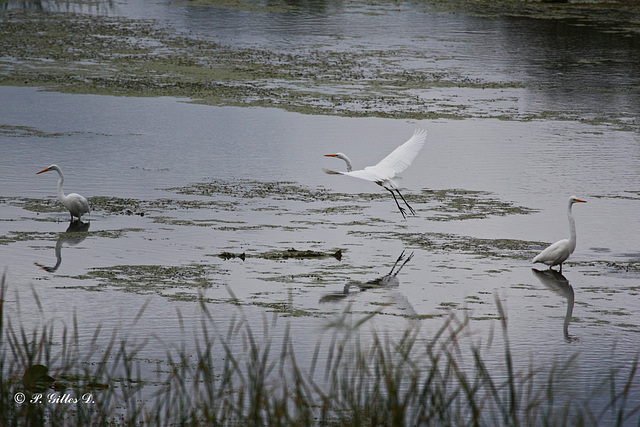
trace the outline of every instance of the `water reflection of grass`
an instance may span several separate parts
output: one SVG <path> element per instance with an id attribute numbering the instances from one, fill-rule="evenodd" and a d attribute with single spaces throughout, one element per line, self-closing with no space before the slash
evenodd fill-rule
<path id="1" fill-rule="evenodd" d="M 3 277 L 0 287 L 0 425 L 453 425 L 615 425 L 636 424 L 640 406 L 631 400 L 636 380 L 637 360 L 623 368 L 612 365 L 608 375 L 592 383 L 592 388 L 571 390 L 563 377 L 566 370 L 576 371 L 575 355 L 536 367 L 531 363 L 522 368 L 511 351 L 507 331 L 507 318 L 497 298 L 498 318 L 504 344 L 497 361 L 487 354 L 492 348 L 467 339 L 470 319 L 448 316 L 439 329 L 425 338 L 416 324 L 391 335 L 366 330 L 365 324 L 377 313 L 359 317 L 343 312 L 326 325 L 327 343 L 318 342 L 312 347 L 311 358 L 303 363 L 297 355 L 295 330 L 287 323 L 283 333 L 276 333 L 278 316 L 265 320 L 262 328 L 252 328 L 240 308 L 225 330 L 220 329 L 206 303 L 200 303 L 201 317 L 192 352 L 183 343 L 166 343 L 160 337 L 137 340 L 130 338 L 131 331 L 114 331 L 105 338 L 98 327 L 93 335 L 81 331 L 74 316 L 71 327 L 53 330 L 60 322 L 47 322 L 28 331 L 18 318 L 7 317 L 6 283 Z M 164 361 L 144 359 L 143 352 L 151 339 L 167 349 Z M 167 365 L 156 370 L 163 379 L 150 381 L 141 376 L 140 364 Z M 131 328 L 144 316 L 146 305 L 139 310 Z M 77 402 L 60 404 L 61 399 Z M 43 396 L 39 404 L 31 403 Z"/>

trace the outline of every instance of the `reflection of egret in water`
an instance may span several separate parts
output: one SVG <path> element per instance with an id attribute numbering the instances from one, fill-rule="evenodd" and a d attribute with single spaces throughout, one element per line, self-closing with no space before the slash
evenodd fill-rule
<path id="1" fill-rule="evenodd" d="M 35 261 L 35 265 L 48 272 L 52 273 L 56 271 L 61 264 L 62 259 L 61 255 L 61 251 L 63 244 L 67 244 L 69 246 L 73 246 L 83 241 L 86 237 L 86 233 L 89 229 L 90 223 L 78 220 L 74 221 L 71 221 L 66 231 L 60 234 L 55 246 L 56 264 L 52 267 L 47 267 Z"/>
<path id="2" fill-rule="evenodd" d="M 570 341 L 577 341 L 578 337 L 573 337 L 569 335 L 568 329 L 571 319 L 574 306 L 574 291 L 569 282 L 563 274 L 552 269 L 542 270 L 532 269 L 534 276 L 549 289 L 559 295 L 567 299 L 567 309 L 564 321 L 563 330 L 565 340 Z"/>
<path id="3" fill-rule="evenodd" d="M 413 251 L 405 260 L 405 252 L 404 250 L 396 260 L 388 274 L 366 282 L 364 283 L 356 281 L 352 281 L 346 284 L 342 292 L 333 293 L 329 293 L 322 296 L 319 301 L 320 303 L 337 302 L 342 300 L 350 295 L 354 295 L 370 289 L 385 289 L 383 288 L 396 289 L 399 285 L 398 274 L 402 269 L 413 257 Z M 405 295 L 396 290 L 389 293 L 393 300 L 395 306 L 402 310 L 408 315 L 416 315 L 415 310 Z"/>

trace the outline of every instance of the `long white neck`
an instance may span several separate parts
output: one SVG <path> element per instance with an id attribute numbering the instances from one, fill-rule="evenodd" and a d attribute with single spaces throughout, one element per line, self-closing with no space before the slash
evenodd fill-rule
<path id="1" fill-rule="evenodd" d="M 572 254 L 575 249 L 577 240 L 576 239 L 576 231 L 575 222 L 574 218 L 572 214 L 572 208 L 573 202 L 569 202 L 568 209 L 568 217 L 570 230 L 569 245 Z"/>
<path id="2" fill-rule="evenodd" d="M 344 160 L 347 166 L 347 171 L 350 172 L 353 170 L 352 163 L 351 161 L 345 154 L 341 153 L 337 156 L 340 158 Z"/>
<path id="3" fill-rule="evenodd" d="M 61 171 L 59 169 L 55 171 L 59 174 L 59 178 L 57 186 L 58 196 L 58 198 L 61 202 L 66 199 L 66 197 L 63 191 L 64 177 Z"/>

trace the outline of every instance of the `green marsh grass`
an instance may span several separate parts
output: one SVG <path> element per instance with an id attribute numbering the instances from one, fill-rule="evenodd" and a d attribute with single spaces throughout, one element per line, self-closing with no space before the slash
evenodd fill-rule
<path id="1" fill-rule="evenodd" d="M 224 331 L 219 328 L 206 302 L 200 302 L 201 318 L 194 334 L 195 346 L 188 351 L 184 342 L 169 343 L 156 336 L 137 342 L 120 329 L 107 332 L 98 327 L 90 338 L 82 340 L 76 316 L 58 332 L 52 320 L 27 331 L 17 319 L 7 318 L 7 285 L 3 276 L 0 288 L 0 426 L 40 425 L 284 425 L 372 426 L 376 425 L 511 426 L 638 425 L 640 406 L 631 392 L 636 384 L 637 360 L 630 366 L 612 368 L 608 377 L 575 396 L 567 396 L 557 385 L 562 372 L 574 363 L 575 356 L 540 369 L 532 363 L 525 369 L 517 368 L 509 343 L 507 317 L 499 299 L 495 298 L 499 315 L 501 361 L 486 357 L 487 345 L 471 344 L 469 319 L 450 316 L 427 339 L 417 323 L 392 336 L 367 327 L 376 313 L 358 317 L 346 310 L 328 321 L 325 333 L 311 350 L 309 361 L 297 359 L 290 322 L 280 328 L 278 316 L 264 317 L 261 330 L 252 329 L 240 305 Z M 142 377 L 139 355 L 154 338 L 166 351 L 168 369 L 159 385 Z M 55 399 L 79 399 L 76 404 L 58 404 Z M 184 320 L 178 312 L 178 321 L 183 333 L 187 333 Z M 42 306 L 34 290 L 35 303 L 42 315 Z M 144 315 L 146 304 L 138 311 L 136 322 Z M 94 403 L 86 404 L 82 396 L 90 396 Z M 32 403 L 41 394 L 41 403 Z M 22 392 L 26 401 L 19 402 Z"/>

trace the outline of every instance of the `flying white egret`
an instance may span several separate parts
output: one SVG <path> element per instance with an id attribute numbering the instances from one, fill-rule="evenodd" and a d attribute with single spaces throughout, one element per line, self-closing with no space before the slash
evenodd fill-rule
<path id="1" fill-rule="evenodd" d="M 574 251 L 576 247 L 576 236 L 575 221 L 572 212 L 572 205 L 577 202 L 582 203 L 586 203 L 586 201 L 579 199 L 575 196 L 570 196 L 568 203 L 568 211 L 567 211 L 570 229 L 570 235 L 569 239 L 564 239 L 556 242 L 548 247 L 535 257 L 532 260 L 533 263 L 543 263 L 550 266 L 549 268 L 556 265 L 560 265 L 559 271 L 562 272 L 562 263 L 567 260 Z"/>
<path id="2" fill-rule="evenodd" d="M 71 215 L 72 222 L 75 215 L 80 221 L 82 215 L 89 213 L 90 209 L 88 201 L 82 196 L 76 193 L 72 193 L 66 196 L 63 191 L 64 177 L 62 171 L 57 165 L 53 164 L 37 173 L 38 174 L 53 170 L 57 172 L 59 176 L 59 180 L 57 185 L 58 195 L 58 199 L 69 211 Z"/>
<path id="3" fill-rule="evenodd" d="M 324 156 L 339 158 L 345 161 L 347 165 L 347 172 L 335 171 L 323 168 L 324 172 L 328 174 L 338 174 L 350 176 L 374 182 L 389 191 L 392 195 L 403 217 L 406 219 L 405 210 L 399 203 L 395 193 L 399 195 L 411 213 L 415 216 L 415 211 L 407 202 L 400 192 L 400 179 L 399 174 L 403 172 L 411 163 L 420 151 L 425 143 L 427 132 L 421 129 L 416 129 L 412 137 L 396 149 L 374 166 L 368 166 L 361 170 L 353 170 L 351 160 L 343 153 L 328 154 Z"/>

